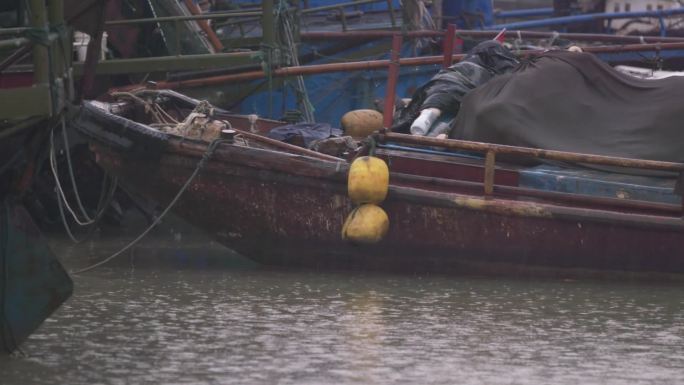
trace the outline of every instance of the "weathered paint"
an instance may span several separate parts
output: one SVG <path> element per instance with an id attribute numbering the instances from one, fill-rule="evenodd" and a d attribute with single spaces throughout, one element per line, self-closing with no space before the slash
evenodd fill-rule
<path id="1" fill-rule="evenodd" d="M 216 236 L 219 241 L 253 259 L 266 264 L 328 268 L 433 271 L 442 272 L 472 270 L 480 272 L 517 273 L 522 268 L 579 271 L 590 269 L 609 271 L 684 273 L 684 223 L 681 218 L 550 204 L 429 190 L 425 185 L 421 188 L 403 187 L 392 181 L 388 198 L 382 205 L 390 219 L 390 229 L 385 240 L 376 245 L 364 246 L 351 245 L 342 241 L 339 235 L 346 216 L 353 208 L 345 193 L 344 174 L 347 166 L 284 153 L 233 146 L 220 148 L 177 206 L 177 213 Z M 99 146 L 94 147 L 100 155 L 100 164 L 139 192 L 165 205 L 186 180 L 198 160 L 202 145 L 189 145 L 166 153 L 156 162 L 140 162 Z"/>

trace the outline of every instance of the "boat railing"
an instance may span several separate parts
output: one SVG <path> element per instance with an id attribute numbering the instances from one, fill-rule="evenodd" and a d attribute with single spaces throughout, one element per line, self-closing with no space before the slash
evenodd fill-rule
<path id="1" fill-rule="evenodd" d="M 452 139 L 442 139 L 395 133 L 384 130 L 374 135 L 374 139 L 379 143 L 398 143 L 412 145 L 435 147 L 453 150 L 469 151 L 484 154 L 484 180 L 482 184 L 484 197 L 492 197 L 495 191 L 496 155 L 505 155 L 566 162 L 579 164 L 609 166 L 623 168 L 668 172 L 679 176 L 673 193 L 682 196 L 681 189 L 684 180 L 684 163 L 638 159 L 601 155 L 579 153 L 504 145 Z M 640 209 L 651 207 L 672 212 L 678 206 L 672 205 L 655 204 L 650 206 L 638 201 L 622 201 L 619 205 Z M 680 215 L 684 215 L 684 199 L 677 211 Z M 603 199 L 594 199 L 595 203 L 610 203 Z M 517 189 L 516 192 L 526 192 L 521 189 Z M 512 190 L 505 186 L 500 186 L 507 190 Z"/>
<path id="2" fill-rule="evenodd" d="M 113 26 L 143 24 L 171 22 L 176 24 L 186 21 L 201 21 L 223 19 L 233 19 L 233 21 L 225 22 L 221 24 L 244 23 L 250 23 L 255 21 L 254 17 L 262 17 L 264 14 L 264 9 L 268 9 L 267 6 L 253 10 L 217 12 L 211 12 L 192 15 L 172 16 L 132 19 L 126 19 L 107 21 L 104 25 Z M 302 9 L 295 7 L 288 8 L 291 10 L 296 11 L 302 14 L 312 14 L 332 10 L 339 10 L 343 31 L 347 31 L 347 24 L 346 15 L 344 9 L 357 6 L 375 3 L 387 3 L 388 10 L 392 27 L 396 27 L 397 23 L 394 6 L 392 0 L 362 0 L 350 2 Z"/>
<path id="3" fill-rule="evenodd" d="M 0 28 L 0 50 L 6 50 L 10 53 L 0 61 L 0 75 L 18 61 L 31 55 L 32 79 L 17 78 L 16 84 L 11 81 L 0 87 L 0 121 L 20 122 L 0 131 L 0 139 L 10 136 L 25 129 L 33 127 L 36 123 L 59 114 L 67 101 L 71 100 L 73 96 L 69 89 L 71 60 L 67 52 L 72 48 L 70 38 L 63 27 L 64 17 L 62 0 L 57 0 L 47 3 L 39 0 L 32 0 L 26 3 L 30 11 L 28 19 L 29 23 L 27 27 L 9 28 Z"/>
<path id="4" fill-rule="evenodd" d="M 665 22 L 665 18 L 682 15 L 684 15 L 684 6 L 678 8 L 631 12 L 617 12 L 595 13 L 556 17 L 538 20 L 533 20 L 500 24 L 487 26 L 486 29 L 500 30 L 501 29 L 522 29 L 539 28 L 588 22 L 593 21 L 607 21 L 619 19 L 653 18 L 659 20 L 660 30 L 661 36 L 666 36 L 667 30 Z"/>

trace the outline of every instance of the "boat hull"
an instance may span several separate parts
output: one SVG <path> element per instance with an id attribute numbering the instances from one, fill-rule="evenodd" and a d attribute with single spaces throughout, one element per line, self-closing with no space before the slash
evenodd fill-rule
<path id="1" fill-rule="evenodd" d="M 191 185 L 175 207 L 175 211 L 190 222 L 204 229 L 225 245 L 261 263 L 277 266 L 424 272 L 452 272 L 522 274 L 528 272 L 557 275 L 570 275 L 587 270 L 597 272 L 684 273 L 684 235 L 681 218 L 632 214 L 494 198 L 488 198 L 391 185 L 388 198 L 382 205 L 390 219 L 390 228 L 385 240 L 373 246 L 352 245 L 340 239 L 342 224 L 353 207 L 346 195 L 346 162 L 335 163 L 277 152 L 229 145 L 221 147 Z M 202 146 L 168 149 L 158 160 L 141 162 L 111 148 L 93 145 L 99 163 L 141 194 L 165 206 L 187 180 L 200 158 Z"/>

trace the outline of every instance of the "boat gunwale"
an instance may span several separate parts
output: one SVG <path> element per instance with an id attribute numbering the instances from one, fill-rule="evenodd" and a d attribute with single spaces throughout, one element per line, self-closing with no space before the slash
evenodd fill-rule
<path id="1" fill-rule="evenodd" d="M 601 209 L 568 206 L 544 202 L 524 201 L 451 192 L 445 192 L 399 185 L 391 177 L 387 201 L 391 202 L 402 201 L 434 206 L 459 208 L 479 211 L 501 215 L 553 219 L 581 222 L 590 222 L 623 225 L 633 227 L 681 231 L 684 230 L 684 218 L 671 216 L 631 213 Z M 346 178 L 349 165 L 346 161 L 334 162 L 274 150 L 248 147 L 225 143 L 218 147 L 203 171 L 221 175 L 234 175 L 238 177 L 293 184 L 307 188 L 323 188 L 346 195 Z M 174 137 L 160 159 L 160 167 L 176 166 L 183 164 L 189 168 L 206 153 L 206 147 L 199 143 L 182 142 Z M 90 147 L 96 151 L 112 151 L 105 147 L 96 145 Z M 240 171 L 239 169 L 258 170 L 259 172 Z M 327 181 L 331 186 L 323 186 L 321 180 Z M 270 165 L 268 169 L 261 167 L 264 163 Z M 265 162 L 263 156 L 267 154 L 269 159 Z M 315 170 L 315 174 L 308 171 Z"/>
<path id="2" fill-rule="evenodd" d="M 561 205 L 548 202 L 525 201 L 499 198 L 492 196 L 437 191 L 426 188 L 418 188 L 403 186 L 390 182 L 390 198 L 404 196 L 412 199 L 418 197 L 433 199 L 441 198 L 450 205 L 485 211 L 526 216 L 536 216 L 594 221 L 603 219 L 627 224 L 632 223 L 642 226 L 649 225 L 680 229 L 684 228 L 684 218 L 671 216 L 636 213 L 629 213 L 612 210 Z M 349 162 L 341 158 L 337 161 L 322 159 L 302 154 L 296 154 L 264 148 L 249 147 L 226 143 L 222 143 L 217 146 L 212 155 L 212 160 L 241 164 L 251 168 L 264 169 L 264 165 L 268 164 L 271 171 L 311 178 L 318 180 L 324 178 L 341 185 L 345 185 Z M 179 155 L 187 157 L 202 158 L 206 153 L 210 143 L 201 140 L 186 138 L 170 134 L 163 134 L 163 138 L 155 135 L 153 139 L 165 143 L 158 156 L 171 155 Z M 105 117 L 110 116 L 136 123 L 154 133 L 162 133 L 153 128 L 93 106 Z M 538 152 L 543 150 L 520 147 L 495 145 L 494 147 Z M 407 137 L 407 135 L 380 133 L 384 138 L 399 137 Z M 91 140 L 97 140 L 99 135 L 90 132 Z M 264 154 L 269 154 L 271 159 L 264 159 Z M 236 158 L 236 150 L 242 155 Z M 678 166 L 684 167 L 684 164 L 672 163 Z M 463 141 L 448 140 L 447 143 Z M 195 101 L 186 97 L 186 101 Z M 416 191 L 423 192 L 416 195 Z"/>

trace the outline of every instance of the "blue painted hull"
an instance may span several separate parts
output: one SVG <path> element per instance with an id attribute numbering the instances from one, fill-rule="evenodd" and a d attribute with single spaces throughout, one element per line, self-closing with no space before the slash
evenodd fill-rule
<path id="1" fill-rule="evenodd" d="M 73 286 L 72 280 L 49 248 L 46 241 L 23 206 L 6 202 L 0 208 L 0 353 L 11 353 L 51 314 L 72 294 Z"/>

